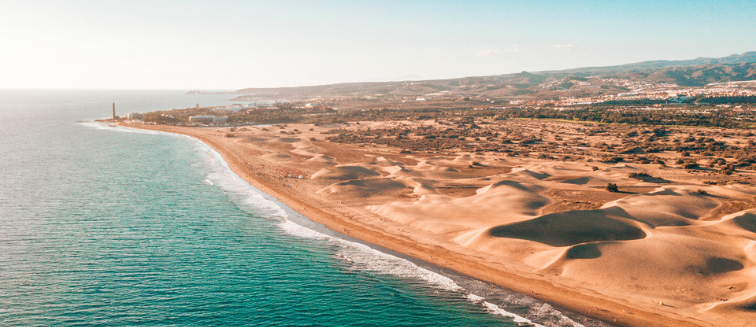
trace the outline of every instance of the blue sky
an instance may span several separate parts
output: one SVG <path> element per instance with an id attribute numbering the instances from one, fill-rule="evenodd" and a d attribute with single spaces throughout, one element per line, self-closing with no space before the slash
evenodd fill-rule
<path id="1" fill-rule="evenodd" d="M 756 50 L 756 1 L 476 1 L 73 1 L 4 0 L 0 7 L 0 88 L 124 88 L 235 89 L 247 87 L 273 87 L 384 80 L 400 78 L 434 79 L 621 64 L 649 60 L 671 60 L 722 56 Z"/>

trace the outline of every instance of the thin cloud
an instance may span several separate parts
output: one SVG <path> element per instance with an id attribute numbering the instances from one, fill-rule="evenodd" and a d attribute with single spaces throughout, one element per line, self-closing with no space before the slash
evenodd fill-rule
<path id="1" fill-rule="evenodd" d="M 552 46 L 553 48 L 560 49 L 571 50 L 576 48 L 577 47 L 573 44 L 557 44 Z"/>

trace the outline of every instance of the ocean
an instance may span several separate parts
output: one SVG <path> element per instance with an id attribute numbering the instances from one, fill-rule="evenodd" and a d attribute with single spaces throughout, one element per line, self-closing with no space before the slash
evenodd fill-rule
<path id="1" fill-rule="evenodd" d="M 601 324 L 570 313 L 560 311 L 547 304 L 358 241 L 330 231 L 300 215 L 239 179 L 212 148 L 185 136 L 112 127 L 92 120 L 110 117 L 113 101 L 119 114 L 191 107 L 231 104 L 228 94 L 193 94 L 172 90 L 0 90 L 0 301 L 0 326 L 475 326 L 597 326 Z"/>

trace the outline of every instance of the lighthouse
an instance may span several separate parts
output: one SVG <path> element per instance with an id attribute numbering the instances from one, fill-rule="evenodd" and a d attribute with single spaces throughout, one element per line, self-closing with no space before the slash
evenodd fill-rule
<path id="1" fill-rule="evenodd" d="M 116 120 L 117 116 L 116 117 L 115 107 L 115 103 L 113 102 L 112 106 L 112 110 L 113 120 Z"/>

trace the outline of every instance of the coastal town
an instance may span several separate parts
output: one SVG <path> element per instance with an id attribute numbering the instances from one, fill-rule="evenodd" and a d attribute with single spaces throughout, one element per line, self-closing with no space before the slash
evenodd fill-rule
<path id="1" fill-rule="evenodd" d="M 368 119 L 386 115 L 387 111 L 392 113 L 392 117 L 413 116 L 436 117 L 451 114 L 458 116 L 476 116 L 483 112 L 501 118 L 521 118 L 566 119 L 576 121 L 591 121 L 607 123 L 626 121 L 618 120 L 617 115 L 641 117 L 647 125 L 682 125 L 732 127 L 749 127 L 756 123 L 756 81 L 713 83 L 698 87 L 686 87 L 665 83 L 633 83 L 618 80 L 589 78 L 584 81 L 577 81 L 569 87 L 571 94 L 589 93 L 607 89 L 607 83 L 627 91 L 614 94 L 604 94 L 587 97 L 577 96 L 556 96 L 566 90 L 553 88 L 568 82 L 562 79 L 537 86 L 552 88 L 548 93 L 537 96 L 492 98 L 487 96 L 444 91 L 410 96 L 395 96 L 379 95 L 371 96 L 320 98 L 300 100 L 281 99 L 233 104 L 225 106 L 202 107 L 199 103 L 194 107 L 153 112 L 145 114 L 130 113 L 121 118 L 133 122 L 167 124 L 186 126 L 233 126 L 303 122 L 336 122 L 353 117 L 364 117 Z"/>

